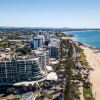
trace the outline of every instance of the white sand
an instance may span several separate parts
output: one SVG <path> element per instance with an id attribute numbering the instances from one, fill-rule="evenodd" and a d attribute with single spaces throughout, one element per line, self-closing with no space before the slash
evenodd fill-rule
<path id="1" fill-rule="evenodd" d="M 62 37 L 62 39 L 64 39 L 69 40 L 67 39 L 73 40 L 75 38 L 73 37 L 68 36 L 66 37 Z"/>
<path id="2" fill-rule="evenodd" d="M 86 56 L 88 63 L 89 61 L 89 66 L 90 64 L 91 68 L 95 69 L 94 70 L 90 72 L 90 81 L 92 84 L 92 91 L 94 96 L 96 100 L 100 100 L 100 53 L 94 53 L 95 50 L 91 49 L 87 47 L 81 46 L 82 49 L 84 49 L 84 52 L 87 57 Z"/>

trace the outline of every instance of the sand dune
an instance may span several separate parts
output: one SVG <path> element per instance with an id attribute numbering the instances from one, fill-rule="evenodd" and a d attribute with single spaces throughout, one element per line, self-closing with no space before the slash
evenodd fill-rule
<path id="1" fill-rule="evenodd" d="M 92 84 L 92 91 L 94 96 L 96 100 L 100 100 L 100 53 L 99 52 L 95 52 L 96 50 L 88 48 L 89 47 L 81 46 L 82 49 L 84 49 L 84 52 L 87 57 L 86 56 L 88 63 L 89 61 L 89 66 L 90 64 L 91 68 L 95 69 L 94 70 L 90 72 L 90 81 Z"/>

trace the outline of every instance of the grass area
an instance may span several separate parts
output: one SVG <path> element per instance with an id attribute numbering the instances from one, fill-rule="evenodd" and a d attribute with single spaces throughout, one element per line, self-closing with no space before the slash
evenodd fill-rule
<path id="1" fill-rule="evenodd" d="M 53 64 L 52 67 L 54 71 L 57 71 L 61 68 L 59 63 L 55 64 Z"/>
<path id="2" fill-rule="evenodd" d="M 83 95 L 85 100 L 93 100 L 92 93 L 92 92 L 91 88 L 83 88 Z"/>
<path id="3" fill-rule="evenodd" d="M 89 66 L 89 64 L 86 59 L 86 55 L 85 55 L 83 50 L 81 50 L 80 53 L 80 57 L 79 58 L 82 65 Z"/>
<path id="4" fill-rule="evenodd" d="M 47 91 L 43 91 L 44 96 L 48 98 L 49 99 L 53 99 L 53 95 L 50 95 Z"/>

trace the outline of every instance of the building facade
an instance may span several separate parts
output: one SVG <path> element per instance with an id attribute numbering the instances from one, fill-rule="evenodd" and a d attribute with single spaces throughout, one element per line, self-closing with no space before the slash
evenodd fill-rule
<path id="1" fill-rule="evenodd" d="M 8 61 L 0 61 L 0 83 L 3 82 L 10 82 L 14 83 L 14 82 L 29 81 L 35 81 L 43 78 L 46 74 L 45 70 L 40 67 L 39 60 L 39 58 L 35 58 L 33 59 L 20 60 Z"/>
<path id="2" fill-rule="evenodd" d="M 55 46 L 51 46 L 49 47 L 50 51 L 50 57 L 52 58 L 56 58 L 57 60 L 58 56 L 58 52 L 59 48 Z"/>
<path id="3" fill-rule="evenodd" d="M 33 49 L 42 48 L 43 46 L 43 39 L 39 37 L 34 37 L 33 40 L 32 45 L 33 43 Z"/>

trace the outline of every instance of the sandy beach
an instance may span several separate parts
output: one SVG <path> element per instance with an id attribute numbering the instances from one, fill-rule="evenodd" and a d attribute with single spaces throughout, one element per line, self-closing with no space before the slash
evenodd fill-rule
<path id="1" fill-rule="evenodd" d="M 86 57 L 88 62 L 89 62 L 90 67 L 94 69 L 94 70 L 90 72 L 90 81 L 92 84 L 92 91 L 95 98 L 95 100 L 100 100 L 100 53 L 98 52 L 94 52 L 97 51 L 88 47 L 82 46 L 80 47 L 85 50 L 84 51 L 84 52 L 87 57 Z"/>

